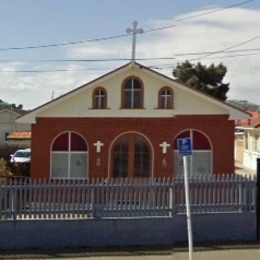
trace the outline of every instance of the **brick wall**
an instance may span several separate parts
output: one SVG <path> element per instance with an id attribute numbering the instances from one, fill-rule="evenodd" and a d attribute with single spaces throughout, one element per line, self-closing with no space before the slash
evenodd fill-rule
<path id="1" fill-rule="evenodd" d="M 36 124 L 32 126 L 32 150 L 31 175 L 34 178 L 49 178 L 50 168 L 50 153 L 51 145 L 56 136 L 67 131 L 74 131 L 80 134 L 86 141 L 88 146 L 89 164 L 89 177 L 108 177 L 109 170 L 109 150 L 115 139 L 124 133 L 131 132 L 137 132 L 147 139 L 151 146 L 154 155 L 153 172 L 153 177 L 171 177 L 174 169 L 173 152 L 173 148 L 174 140 L 181 131 L 191 129 L 202 131 L 210 140 L 212 146 L 213 158 L 213 172 L 217 174 L 220 173 L 234 173 L 234 122 L 228 120 L 227 116 L 177 116 L 172 118 L 38 118 Z M 167 154 L 162 154 L 162 148 L 158 145 L 164 141 L 172 145 L 168 150 Z M 104 143 L 101 153 L 96 154 L 96 148 L 93 144 L 98 140 Z M 100 167 L 96 166 L 96 161 L 98 155 L 102 162 Z M 162 161 L 165 156 L 167 163 L 166 167 L 163 167 Z"/>

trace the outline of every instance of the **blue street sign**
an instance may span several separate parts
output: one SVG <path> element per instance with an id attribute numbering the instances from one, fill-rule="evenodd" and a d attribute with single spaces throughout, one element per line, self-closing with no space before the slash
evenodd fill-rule
<path id="1" fill-rule="evenodd" d="M 191 145 L 191 139 L 189 138 L 180 138 L 182 139 L 177 139 L 177 143 L 180 157 L 181 156 L 187 156 L 192 154 Z"/>

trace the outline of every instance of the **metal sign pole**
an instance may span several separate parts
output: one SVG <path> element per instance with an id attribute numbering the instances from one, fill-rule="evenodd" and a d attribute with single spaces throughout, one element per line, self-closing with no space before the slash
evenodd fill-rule
<path id="1" fill-rule="evenodd" d="M 193 259 L 192 255 L 193 253 L 193 246 L 192 227 L 191 220 L 190 203 L 189 198 L 190 200 L 189 193 L 189 185 L 188 166 L 188 156 L 192 156 L 192 150 L 191 139 L 189 138 L 179 138 L 181 139 L 177 139 L 178 151 L 179 149 L 179 155 L 183 157 L 184 174 L 185 190 L 186 213 L 187 217 L 187 229 L 188 233 L 189 253 L 189 260 Z"/>
<path id="2" fill-rule="evenodd" d="M 189 188 L 188 169 L 188 162 L 187 157 L 189 156 L 183 156 L 184 172 L 185 190 L 186 211 L 187 219 L 187 228 L 188 234 L 189 252 L 189 260 L 191 260 L 193 259 L 192 254 L 193 256 L 193 241 L 192 230 L 191 217 L 189 195 Z"/>

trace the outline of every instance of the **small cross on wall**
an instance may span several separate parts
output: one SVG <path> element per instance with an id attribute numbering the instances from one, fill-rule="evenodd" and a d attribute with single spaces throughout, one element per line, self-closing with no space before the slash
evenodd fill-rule
<path id="1" fill-rule="evenodd" d="M 99 153 L 101 152 L 101 148 L 104 144 L 100 141 L 96 141 L 98 142 L 94 143 L 94 146 L 96 146 L 96 152 Z"/>
<path id="2" fill-rule="evenodd" d="M 167 148 L 170 147 L 170 143 L 169 145 L 167 142 L 163 142 L 158 146 L 162 147 L 162 153 L 165 154 L 167 153 Z"/>

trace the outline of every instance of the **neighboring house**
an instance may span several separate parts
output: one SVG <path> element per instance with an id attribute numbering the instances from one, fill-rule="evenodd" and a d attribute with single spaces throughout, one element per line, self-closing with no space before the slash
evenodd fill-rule
<path id="1" fill-rule="evenodd" d="M 15 132 L 11 132 L 7 137 L 7 143 L 11 145 L 15 145 L 19 144 L 19 146 L 23 146 L 25 148 L 31 147 L 31 132 L 29 131 L 13 131 Z"/>
<path id="2" fill-rule="evenodd" d="M 26 123 L 19 123 L 15 122 L 16 118 L 17 118 L 22 115 L 18 112 L 8 109 L 4 109 L 0 110 L 0 144 L 3 143 L 8 143 L 8 138 L 9 134 L 15 131 L 16 132 L 30 132 L 31 130 L 31 125 Z M 20 145 L 23 145 L 23 142 L 18 141 L 14 144 Z"/>
<path id="3" fill-rule="evenodd" d="M 211 174 L 234 173 L 234 120 L 240 120 L 251 117 L 248 113 L 177 82 L 170 78 L 135 62 L 131 62 L 115 70 L 79 87 L 72 91 L 31 111 L 17 120 L 18 123 L 32 124 L 32 144 L 31 177 L 36 178 L 71 179 L 97 178 L 138 177 L 171 177 L 176 174 L 183 172 L 183 159 L 178 155 L 177 138 L 190 137 L 192 141 L 193 152 L 189 160 L 189 168 L 192 174 Z"/>
<path id="4" fill-rule="evenodd" d="M 237 164 L 243 164 L 244 152 L 244 131 L 241 129 L 238 130 L 240 131 L 235 131 L 235 160 Z"/>
<path id="5" fill-rule="evenodd" d="M 256 170 L 256 162 L 258 157 L 259 159 L 260 155 L 260 116 L 258 112 L 254 111 L 250 113 L 251 115 L 251 119 L 239 121 L 237 123 L 237 129 L 241 129 L 241 132 L 236 135 L 241 137 L 237 137 L 235 143 L 237 157 L 235 159 L 239 162 L 244 166 L 251 169 Z"/>

